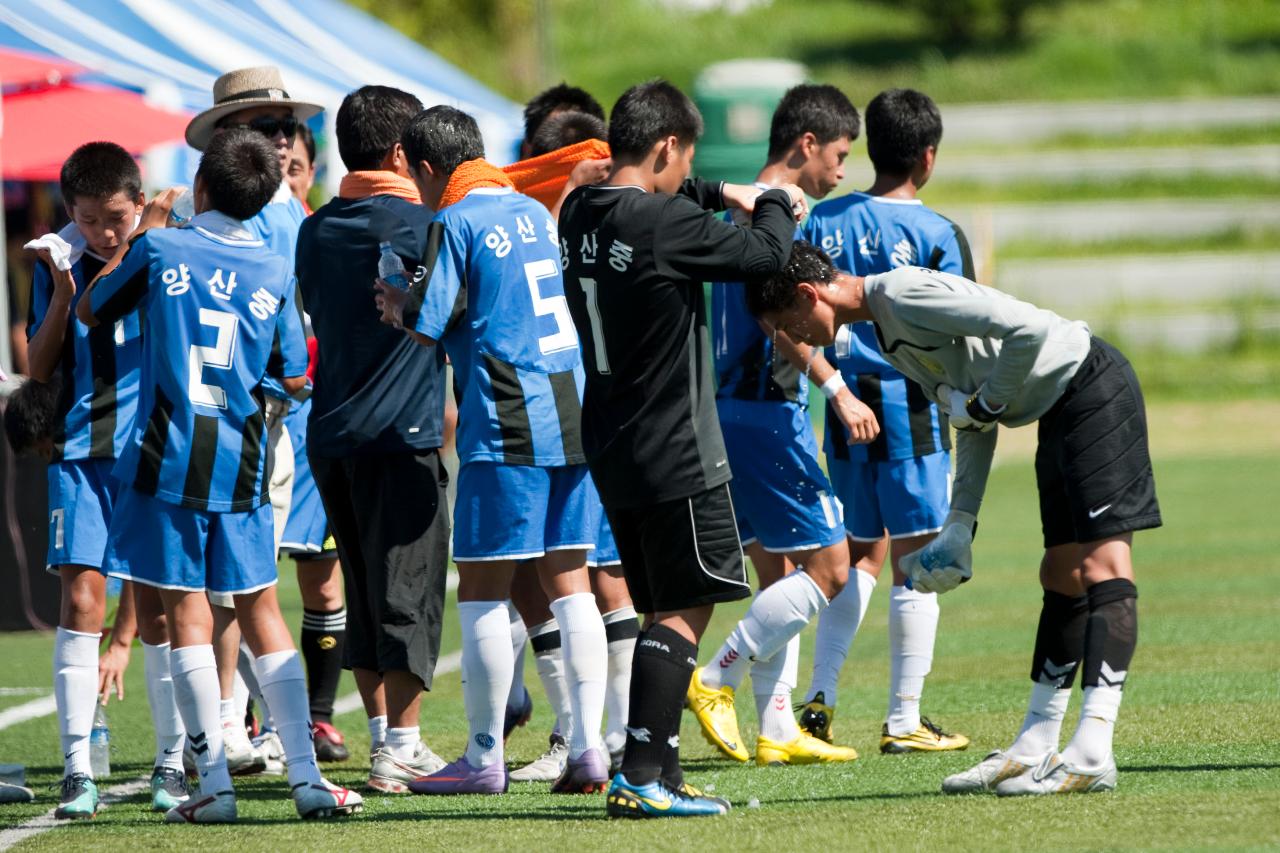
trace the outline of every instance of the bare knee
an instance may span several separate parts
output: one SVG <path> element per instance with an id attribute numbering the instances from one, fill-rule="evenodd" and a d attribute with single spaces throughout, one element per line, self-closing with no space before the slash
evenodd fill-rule
<path id="1" fill-rule="evenodd" d="M 1046 590 L 1073 597 L 1082 595 L 1084 591 L 1081 569 L 1082 556 L 1080 546 L 1074 542 L 1047 548 L 1042 559 L 1040 570 L 1041 585 Z"/>
<path id="2" fill-rule="evenodd" d="M 101 631 L 105 613 L 106 578 L 96 569 L 89 567 L 63 567 L 61 571 L 62 581 L 61 625 L 65 628 L 83 633 L 96 633 Z"/>
<path id="3" fill-rule="evenodd" d="M 847 582 L 850 568 L 850 556 L 847 542 L 841 542 L 835 545 L 824 547 L 812 552 L 804 560 L 796 559 L 797 564 L 802 564 L 805 571 L 829 600 L 839 594 Z"/>

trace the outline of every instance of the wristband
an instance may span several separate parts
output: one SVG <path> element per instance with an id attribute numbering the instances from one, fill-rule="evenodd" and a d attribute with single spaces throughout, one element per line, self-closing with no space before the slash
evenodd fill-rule
<path id="1" fill-rule="evenodd" d="M 965 412 L 971 420 L 982 423 L 991 423 L 997 420 L 1008 406 L 1003 406 L 993 410 L 988 403 L 982 398 L 980 392 L 976 392 L 966 400 Z"/>
<path id="2" fill-rule="evenodd" d="M 834 374 L 820 386 L 822 392 L 828 400 L 833 400 L 841 389 L 847 388 L 847 384 L 841 372 L 838 369 Z"/>

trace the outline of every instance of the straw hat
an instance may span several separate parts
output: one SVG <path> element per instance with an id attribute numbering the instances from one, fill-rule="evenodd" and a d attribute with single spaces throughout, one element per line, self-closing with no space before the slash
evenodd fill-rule
<path id="1" fill-rule="evenodd" d="M 251 107 L 278 105 L 290 106 L 297 120 L 304 121 L 322 111 L 323 106 L 292 100 L 285 89 L 279 69 L 272 65 L 231 71 L 217 78 L 213 88 L 214 106 L 194 117 L 186 128 L 186 142 L 197 150 L 203 150 L 212 137 L 218 122 L 227 115 Z"/>

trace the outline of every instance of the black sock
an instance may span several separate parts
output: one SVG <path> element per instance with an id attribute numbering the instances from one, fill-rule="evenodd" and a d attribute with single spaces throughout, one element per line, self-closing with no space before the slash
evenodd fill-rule
<path id="1" fill-rule="evenodd" d="M 1085 595 L 1072 597 L 1046 590 L 1036 637 L 1031 674 L 1032 682 L 1055 685 L 1062 690 L 1071 688 L 1084 655 L 1086 625 L 1089 614 L 1089 598 Z"/>
<path id="2" fill-rule="evenodd" d="M 1085 637 L 1083 687 L 1103 685 L 1122 688 L 1135 649 L 1137 636 L 1136 587 L 1131 581 L 1124 579 L 1113 579 L 1096 584 L 1088 589 L 1089 612 Z"/>
<path id="3" fill-rule="evenodd" d="M 345 641 L 346 609 L 341 608 L 334 611 L 304 610 L 300 647 L 306 666 L 311 717 L 314 722 L 331 722 L 342 666 Z"/>
<path id="4" fill-rule="evenodd" d="M 677 790 L 682 786 L 684 781 L 683 770 L 680 764 L 679 751 L 679 736 L 677 734 L 672 736 L 664 753 L 660 777 L 663 783 L 672 789 Z"/>
<path id="5" fill-rule="evenodd" d="M 678 737 L 684 701 L 692 674 L 696 666 L 697 646 L 663 625 L 654 625 L 639 635 L 633 661 L 627 737 L 621 771 L 633 785 L 649 784 L 660 778 L 681 778 L 678 755 Z"/>

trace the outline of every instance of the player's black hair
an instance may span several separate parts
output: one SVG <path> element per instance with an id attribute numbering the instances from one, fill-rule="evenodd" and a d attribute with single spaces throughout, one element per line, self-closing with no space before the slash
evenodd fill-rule
<path id="1" fill-rule="evenodd" d="M 315 165 L 316 155 L 316 144 L 314 135 L 309 126 L 304 122 L 300 122 L 297 129 L 296 138 L 302 141 L 308 156 L 309 164 Z"/>
<path id="2" fill-rule="evenodd" d="M 141 193 L 142 181 L 139 168 L 133 157 L 120 144 L 104 141 L 96 141 L 84 144 L 77 148 L 63 164 L 60 174 L 60 190 L 66 205 L 74 205 L 77 198 L 105 199 L 121 191 L 132 201 Z"/>
<path id="3" fill-rule="evenodd" d="M 31 379 L 24 381 L 8 399 L 4 413 L 4 429 L 10 446 L 15 454 L 20 455 L 33 449 L 41 439 L 53 437 L 56 424 L 61 386 L 60 374 L 55 373 L 48 382 L 41 382 Z"/>
<path id="4" fill-rule="evenodd" d="M 532 145 L 534 138 L 545 121 L 556 111 L 579 112 L 593 116 L 603 121 L 605 114 L 603 107 L 592 95 L 583 89 L 562 82 L 536 95 L 526 105 L 523 112 L 526 143 Z"/>
<path id="5" fill-rule="evenodd" d="M 943 130 L 940 112 L 930 97 L 920 91 L 899 88 L 886 90 L 877 95 L 869 104 L 866 111 L 866 138 L 868 153 L 877 174 L 906 175 L 913 170 L 927 148 L 938 146 Z"/>
<path id="6" fill-rule="evenodd" d="M 670 83 L 660 78 L 630 87 L 615 103 L 609 121 L 609 144 L 614 161 L 633 162 L 642 161 L 656 142 L 673 135 L 684 146 L 694 143 L 701 137 L 703 130 L 702 116 L 690 98 Z"/>
<path id="7" fill-rule="evenodd" d="M 235 219 L 246 220 L 255 217 L 271 199 L 281 184 L 282 174 L 277 149 L 265 136 L 247 128 L 229 128 L 214 135 L 204 151 L 197 171 L 212 208 Z"/>
<path id="8" fill-rule="evenodd" d="M 335 132 L 340 156 L 348 171 L 375 170 L 399 140 L 408 122 L 423 109 L 422 103 L 413 95 L 392 87 L 373 85 L 366 85 L 348 94 L 340 105 L 335 121 Z"/>
<path id="9" fill-rule="evenodd" d="M 799 283 L 827 284 L 834 280 L 836 272 L 828 256 L 819 247 L 804 241 L 796 241 L 792 246 L 790 257 L 782 269 L 773 275 L 747 282 L 745 293 L 746 307 L 752 315 L 759 317 L 766 313 L 784 310 L 792 306 L 797 298 L 796 288 Z"/>
<path id="10" fill-rule="evenodd" d="M 530 157 L 536 157 L 564 147 L 591 139 L 607 140 L 607 129 L 604 120 L 585 112 L 568 112 L 556 115 L 546 120 L 530 142 Z"/>
<path id="11" fill-rule="evenodd" d="M 414 116 L 402 132 L 401 143 L 412 168 L 425 160 L 438 175 L 451 175 L 461 163 L 485 157 L 485 150 L 482 136 L 474 118 L 465 112 L 449 106 L 439 105 L 423 111 Z"/>
<path id="12" fill-rule="evenodd" d="M 821 84 L 800 84 L 788 90 L 775 110 L 772 119 L 767 159 L 772 163 L 780 160 L 796 139 L 806 133 L 813 133 L 819 143 L 824 145 L 846 136 L 851 140 L 856 139 L 860 130 L 859 112 L 843 93 L 834 86 Z"/>

